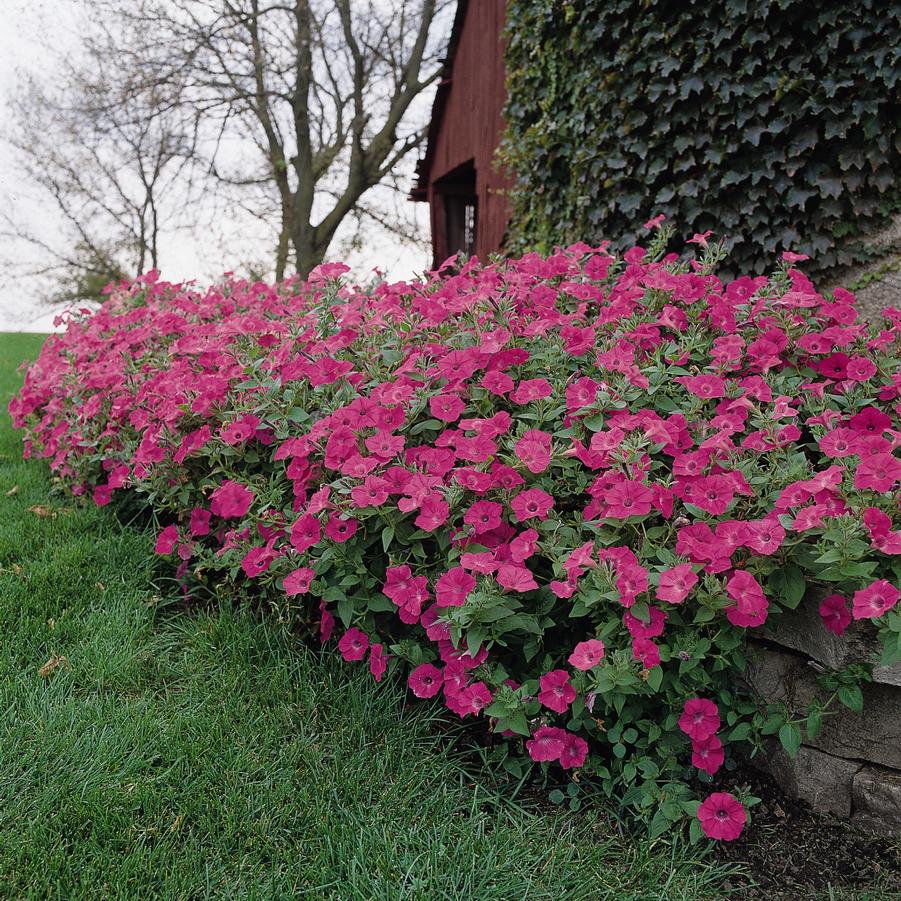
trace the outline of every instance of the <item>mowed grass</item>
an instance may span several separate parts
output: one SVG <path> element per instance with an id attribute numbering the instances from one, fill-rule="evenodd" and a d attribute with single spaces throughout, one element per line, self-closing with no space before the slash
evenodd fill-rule
<path id="1" fill-rule="evenodd" d="M 41 336 L 0 334 L 0 898 L 157 898 L 512 899 L 698 899 L 719 897 L 723 873 L 672 836 L 649 842 L 621 837 L 600 810 L 573 820 L 564 815 L 524 809 L 490 793 L 454 756 L 432 726 L 436 708 L 409 702 L 401 682 L 375 686 L 367 674 L 305 648 L 277 625 L 235 608 L 186 614 L 155 584 L 150 535 L 121 525 L 112 514 L 51 496 L 47 468 L 39 460 L 25 463 L 4 407 L 21 380 L 14 367 L 40 349 Z"/>

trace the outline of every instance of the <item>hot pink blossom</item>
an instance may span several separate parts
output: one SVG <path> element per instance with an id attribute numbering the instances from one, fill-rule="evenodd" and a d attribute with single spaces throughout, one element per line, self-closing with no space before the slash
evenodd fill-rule
<path id="1" fill-rule="evenodd" d="M 212 513 L 225 519 L 242 518 L 248 511 L 254 498 L 252 491 L 245 486 L 230 480 L 226 480 L 210 496 L 210 508 Z"/>
<path id="2" fill-rule="evenodd" d="M 532 760 L 536 762 L 549 762 L 559 760 L 565 746 L 564 742 L 566 731 L 558 727 L 542 726 L 537 729 L 526 743 L 526 748 Z"/>
<path id="3" fill-rule="evenodd" d="M 341 654 L 345 661 L 352 662 L 362 660 L 368 650 L 369 644 L 369 640 L 368 636 L 356 627 L 351 627 L 342 637 L 338 643 L 338 647 Z"/>
<path id="4" fill-rule="evenodd" d="M 522 522 L 532 518 L 542 520 L 546 519 L 550 510 L 554 504 L 553 498 L 547 493 L 541 489 L 533 488 L 519 492 L 511 502 L 511 507 L 518 521 Z"/>
<path id="5" fill-rule="evenodd" d="M 541 703 L 546 707 L 558 713 L 564 713 L 576 698 L 576 693 L 570 682 L 568 673 L 564 670 L 554 670 L 541 676 L 539 680 L 540 689 L 538 697 Z"/>
<path id="6" fill-rule="evenodd" d="M 440 668 L 428 663 L 423 663 L 416 667 L 410 674 L 408 678 L 408 685 L 415 696 L 421 698 L 431 698 L 438 694 L 443 684 L 443 676 Z"/>
<path id="7" fill-rule="evenodd" d="M 288 597 L 292 597 L 305 594 L 309 591 L 311 582 L 315 575 L 314 570 L 306 567 L 302 567 L 291 572 L 283 581 L 283 589 Z"/>
<path id="8" fill-rule="evenodd" d="M 725 756 L 721 740 L 715 735 L 711 735 L 706 738 L 698 740 L 692 742 L 692 765 L 712 775 L 716 773 L 723 764 Z"/>
<path id="9" fill-rule="evenodd" d="M 879 618 L 895 606 L 901 596 L 898 589 L 884 579 L 872 582 L 867 588 L 855 592 L 853 599 L 853 616 L 854 620 Z"/>
<path id="10" fill-rule="evenodd" d="M 439 608 L 462 606 L 465 602 L 468 595 L 476 585 L 476 579 L 459 566 L 444 573 L 437 581 L 435 587 L 436 601 Z"/>
<path id="11" fill-rule="evenodd" d="M 597 639 L 590 639 L 578 643 L 569 657 L 568 662 L 575 668 L 584 671 L 590 670 L 600 662 L 604 657 L 605 649 L 603 642 Z"/>
<path id="12" fill-rule="evenodd" d="M 702 741 L 715 733 L 720 727 L 720 720 L 716 704 L 709 700 L 695 697 L 686 701 L 678 723 L 680 729 L 690 737 L 693 742 Z"/>
<path id="13" fill-rule="evenodd" d="M 559 759 L 560 765 L 565 769 L 577 769 L 583 766 L 587 757 L 589 748 L 587 742 L 582 738 L 570 732 L 563 730 L 564 734 L 562 738 L 563 747 L 560 754 Z"/>
<path id="14" fill-rule="evenodd" d="M 328 519 L 324 530 L 326 537 L 337 543 L 343 543 L 354 537 L 358 527 L 358 522 L 351 517 L 345 517 L 334 514 L 331 514 Z"/>
<path id="15" fill-rule="evenodd" d="M 537 474 L 547 469 L 551 458 L 552 440 L 550 435 L 539 430 L 532 429 L 525 432 L 523 436 L 517 441 L 515 447 L 517 456 L 530 472 Z"/>
<path id="16" fill-rule="evenodd" d="M 500 504 L 490 501 L 478 501 L 471 506 L 464 515 L 463 520 L 466 524 L 471 525 L 476 535 L 493 530 L 500 525 L 503 509 Z"/>
<path id="17" fill-rule="evenodd" d="M 683 563 L 662 572 L 656 594 L 659 599 L 672 604 L 679 604 L 683 602 L 697 583 L 698 577 L 691 564 Z"/>
<path id="18" fill-rule="evenodd" d="M 178 542 L 178 533 L 177 528 L 174 524 L 166 527 L 160 532 L 155 545 L 155 553 L 159 555 L 167 555 L 173 552 Z"/>
<path id="19" fill-rule="evenodd" d="M 387 669 L 387 660 L 382 643 L 373 643 L 370 649 L 370 656 L 369 660 L 370 672 L 374 677 L 376 682 L 380 682 Z"/>
<path id="20" fill-rule="evenodd" d="M 706 837 L 716 840 L 733 841 L 739 837 L 747 820 L 747 815 L 745 809 L 737 799 L 729 793 L 720 792 L 711 794 L 701 804 L 698 810 L 698 818 Z"/>
<path id="21" fill-rule="evenodd" d="M 819 614 L 826 629 L 838 636 L 842 635 L 852 620 L 852 615 L 848 609 L 846 597 L 836 594 L 831 594 L 823 599 L 819 606 Z"/>

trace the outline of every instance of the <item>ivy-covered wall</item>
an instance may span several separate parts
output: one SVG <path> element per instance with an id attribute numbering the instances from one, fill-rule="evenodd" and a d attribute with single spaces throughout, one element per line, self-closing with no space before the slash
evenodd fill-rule
<path id="1" fill-rule="evenodd" d="M 516 175 L 508 249 L 547 248 L 562 241 L 637 238 L 646 219 L 661 212 L 685 235 L 710 229 L 735 241 L 730 259 L 737 268 L 762 270 L 785 247 L 810 254 L 820 269 L 866 258 L 866 245 L 859 237 L 899 208 L 901 161 L 901 3 L 884 0 L 509 0 L 507 25 L 508 127 L 501 154 Z"/>

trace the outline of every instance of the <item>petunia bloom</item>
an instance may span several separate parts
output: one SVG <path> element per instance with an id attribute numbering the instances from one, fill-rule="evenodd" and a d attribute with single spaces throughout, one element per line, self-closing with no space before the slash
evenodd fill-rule
<path id="1" fill-rule="evenodd" d="M 879 618 L 895 606 L 901 596 L 898 589 L 892 585 L 887 580 L 883 579 L 872 582 L 867 588 L 855 592 L 853 599 L 853 616 L 854 620 Z"/>
<path id="2" fill-rule="evenodd" d="M 306 567 L 302 567 L 291 572 L 283 581 L 282 586 L 287 596 L 292 597 L 305 594 L 309 591 L 310 585 L 315 575 L 314 570 Z"/>
<path id="3" fill-rule="evenodd" d="M 351 627 L 342 637 L 338 643 L 338 647 L 341 654 L 345 661 L 352 662 L 358 661 L 363 659 L 369 646 L 369 637 L 359 629 L 355 627 Z"/>
<path id="4" fill-rule="evenodd" d="M 747 820 L 747 814 L 741 803 L 732 795 L 728 793 L 720 792 L 711 794 L 700 804 L 697 815 L 704 833 L 707 837 L 715 840 L 732 841 L 739 837 Z"/>
<path id="5" fill-rule="evenodd" d="M 683 712 L 678 721 L 679 728 L 690 737 L 693 742 L 701 741 L 713 735 L 720 727 L 720 719 L 716 704 L 709 700 L 696 697 L 687 700 L 683 708 Z"/>
<path id="6" fill-rule="evenodd" d="M 254 498 L 252 491 L 245 486 L 230 480 L 226 480 L 210 495 L 210 508 L 212 513 L 226 519 L 242 518 L 247 512 Z"/>
<path id="7" fill-rule="evenodd" d="M 576 698 L 576 692 L 570 682 L 568 673 L 564 670 L 554 670 L 541 676 L 539 680 L 540 690 L 538 696 L 539 701 L 546 707 L 558 713 L 564 713 Z"/>
<path id="8" fill-rule="evenodd" d="M 848 609 L 846 597 L 836 594 L 831 594 L 823 599 L 819 606 L 818 611 L 825 628 L 837 636 L 841 636 L 852 621 L 852 615 Z"/>
<path id="9" fill-rule="evenodd" d="M 423 663 L 416 667 L 410 674 L 408 678 L 408 685 L 415 696 L 419 698 L 431 698 L 438 694 L 442 687 L 443 681 L 443 674 L 439 668 L 429 663 Z"/>
<path id="10" fill-rule="evenodd" d="M 598 639 L 590 639 L 578 643 L 569 657 L 568 661 L 573 667 L 582 671 L 586 671 L 591 669 L 595 666 L 603 659 L 605 652 L 605 647 L 602 641 Z"/>

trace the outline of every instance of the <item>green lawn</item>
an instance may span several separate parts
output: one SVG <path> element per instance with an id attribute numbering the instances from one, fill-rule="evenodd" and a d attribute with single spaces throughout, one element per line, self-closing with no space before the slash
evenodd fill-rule
<path id="1" fill-rule="evenodd" d="M 435 712 L 421 702 L 408 707 L 402 684 L 374 685 L 367 675 L 307 650 L 278 627 L 231 608 L 188 615 L 155 582 L 149 534 L 124 527 L 110 514 L 50 496 L 50 480 L 42 462 L 21 463 L 18 434 L 13 433 L 4 407 L 20 379 L 14 368 L 40 348 L 41 336 L 0 334 L 0 898 L 273 898 L 398 899 L 692 899 L 720 897 L 721 873 L 702 854 L 666 837 L 651 843 L 619 838 L 599 810 L 577 820 L 523 809 L 492 796 L 443 746 L 429 722 Z M 43 676 L 39 670 L 53 658 L 66 658 Z M 53 516 L 31 512 L 34 505 L 50 505 Z"/>

